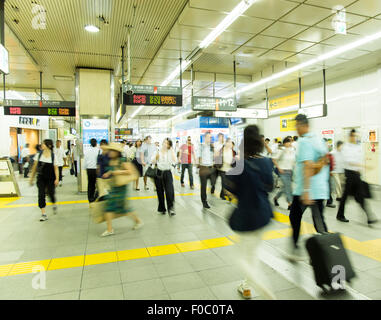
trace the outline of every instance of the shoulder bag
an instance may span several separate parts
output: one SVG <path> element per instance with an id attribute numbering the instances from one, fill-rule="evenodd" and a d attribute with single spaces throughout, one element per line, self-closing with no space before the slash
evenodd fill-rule
<path id="1" fill-rule="evenodd" d="M 127 169 L 132 171 L 132 174 L 124 175 L 117 175 L 113 176 L 114 181 L 114 185 L 118 187 L 126 185 L 133 181 L 135 181 L 139 176 L 134 166 L 129 163 L 127 163 L 128 167 L 129 168 Z M 120 164 L 119 169 L 119 170 L 123 170 L 125 168 L 122 168 L 122 164 Z"/>

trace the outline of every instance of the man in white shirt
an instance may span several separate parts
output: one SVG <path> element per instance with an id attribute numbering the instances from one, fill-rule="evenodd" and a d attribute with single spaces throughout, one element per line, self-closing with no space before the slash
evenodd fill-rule
<path id="1" fill-rule="evenodd" d="M 349 220 L 345 218 L 344 212 L 346 200 L 348 196 L 354 196 L 355 199 L 360 205 L 364 211 L 366 213 L 369 225 L 377 222 L 377 220 L 366 205 L 364 197 L 364 191 L 363 183 L 360 172 L 364 166 L 363 163 L 363 157 L 361 145 L 356 142 L 357 135 L 354 129 L 350 132 L 349 139 L 349 143 L 345 144 L 342 151 L 343 158 L 344 164 L 344 171 L 346 180 L 345 185 L 344 192 L 341 198 L 339 209 L 337 215 L 337 220 L 344 222 L 349 222 Z"/>
<path id="2" fill-rule="evenodd" d="M 335 186 L 336 200 L 340 202 L 342 195 L 342 190 L 344 183 L 344 176 L 345 178 L 344 169 L 344 161 L 342 151 L 343 143 L 342 141 L 338 141 L 336 145 L 336 150 L 332 152 L 332 155 L 334 159 L 334 167 L 332 172 L 332 176 L 334 181 Z"/>
<path id="3" fill-rule="evenodd" d="M 76 146 L 73 144 L 71 144 L 70 154 L 71 160 L 71 165 L 74 170 L 75 177 L 77 177 L 77 163 L 78 159 L 77 155 Z"/>
<path id="4" fill-rule="evenodd" d="M 22 149 L 21 153 L 21 157 L 24 173 L 24 178 L 28 178 L 29 168 L 29 157 L 30 155 L 29 144 L 26 144 L 24 148 Z"/>
<path id="5" fill-rule="evenodd" d="M 87 172 L 88 182 L 88 200 L 90 204 L 96 200 L 95 192 L 96 190 L 97 168 L 97 164 L 98 156 L 101 152 L 99 148 L 97 148 L 97 140 L 93 138 L 90 141 L 91 146 L 85 150 L 84 155 L 84 170 L 85 168 Z"/>
<path id="6" fill-rule="evenodd" d="M 123 152 L 122 156 L 126 158 L 128 157 L 130 147 L 129 146 L 126 140 L 122 140 L 124 141 L 122 142 L 124 146 L 123 148 L 124 152 Z"/>
<path id="7" fill-rule="evenodd" d="M 144 185 L 145 190 L 148 190 L 147 183 L 147 177 L 145 174 L 149 166 L 151 165 L 153 156 L 157 151 L 156 145 L 152 143 L 152 139 L 151 136 L 147 136 L 142 146 L 140 152 L 140 160 L 143 167 Z"/>
<path id="8" fill-rule="evenodd" d="M 62 172 L 65 160 L 65 155 L 64 151 L 61 146 L 61 140 L 57 140 L 56 143 L 56 148 L 54 151 L 55 157 L 59 171 L 59 186 L 62 186 L 62 179 L 63 177 Z"/>

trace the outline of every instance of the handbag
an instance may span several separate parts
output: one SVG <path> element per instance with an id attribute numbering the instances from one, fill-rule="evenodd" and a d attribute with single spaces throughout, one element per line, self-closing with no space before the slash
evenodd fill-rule
<path id="1" fill-rule="evenodd" d="M 372 198 L 372 193 L 371 195 L 370 187 L 368 183 L 364 181 L 361 181 L 361 184 L 363 196 L 364 198 L 368 199 Z"/>
<path id="2" fill-rule="evenodd" d="M 133 171 L 133 174 L 123 175 L 117 175 L 113 176 L 114 181 L 114 185 L 118 187 L 126 185 L 133 181 L 134 181 L 139 178 L 136 168 L 132 164 L 128 163 L 129 169 Z"/>
<path id="3" fill-rule="evenodd" d="M 158 170 L 156 166 L 154 168 L 151 166 L 150 165 L 147 169 L 146 173 L 145 174 L 146 176 L 154 179 L 158 176 L 157 172 Z"/>

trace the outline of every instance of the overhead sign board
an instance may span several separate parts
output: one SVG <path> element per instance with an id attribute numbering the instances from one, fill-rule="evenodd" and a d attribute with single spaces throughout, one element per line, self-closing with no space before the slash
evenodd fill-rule
<path id="1" fill-rule="evenodd" d="M 27 107 L 62 107 L 75 108 L 75 102 L 73 101 L 50 101 L 30 100 L 19 100 L 5 99 L 4 102 L 4 106 Z"/>
<path id="2" fill-rule="evenodd" d="M 75 117 L 75 108 L 63 107 L 10 107 L 5 106 L 4 109 L 4 115 L 19 116 L 56 116 L 71 117 Z"/>
<path id="3" fill-rule="evenodd" d="M 9 54 L 7 49 L 1 44 L 0 45 L 0 71 L 4 73 L 5 74 L 9 74 Z"/>
<path id="4" fill-rule="evenodd" d="M 234 98 L 207 97 L 196 96 L 192 97 L 192 110 L 201 111 L 235 111 L 237 110 L 237 106 L 236 102 Z"/>
<path id="5" fill-rule="evenodd" d="M 149 94 L 168 95 L 182 95 L 182 92 L 181 87 L 168 86 L 164 86 L 142 85 L 137 85 L 129 84 L 123 86 L 123 92 L 126 93 L 130 92 L 131 93 Z"/>
<path id="6" fill-rule="evenodd" d="M 115 128 L 115 134 L 116 136 L 123 135 L 133 135 L 133 129 L 131 128 Z"/>
<path id="7" fill-rule="evenodd" d="M 298 110 L 298 113 L 304 114 L 308 117 L 306 118 L 314 118 L 323 117 L 327 116 L 327 104 L 320 104 L 314 106 L 304 107 Z"/>
<path id="8" fill-rule="evenodd" d="M 223 111 L 216 111 L 215 114 L 216 117 L 231 118 L 237 118 L 258 119 L 267 119 L 268 117 L 268 111 L 265 109 L 251 109 L 237 108 L 237 111 L 233 112 Z"/>

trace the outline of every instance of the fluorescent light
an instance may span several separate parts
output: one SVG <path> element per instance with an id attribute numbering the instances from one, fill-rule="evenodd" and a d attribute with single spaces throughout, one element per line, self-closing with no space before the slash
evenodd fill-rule
<path id="1" fill-rule="evenodd" d="M 239 3 L 225 18 L 207 37 L 203 40 L 199 46 L 202 49 L 207 47 L 222 33 L 239 17 L 256 1 L 254 0 L 244 0 Z"/>
<path id="2" fill-rule="evenodd" d="M 222 33 L 239 17 L 257 0 L 242 0 L 223 20 L 213 31 L 209 33 L 207 37 L 202 41 L 198 47 L 201 49 L 203 49 L 207 47 Z M 167 78 L 161 85 L 164 86 L 171 82 L 180 75 L 180 66 L 178 66 Z M 193 62 L 190 60 L 184 60 L 181 66 L 181 73 L 185 71 L 185 69 Z M 197 52 L 197 50 L 194 51 Z"/>
<path id="3" fill-rule="evenodd" d="M 144 105 L 141 105 L 132 115 L 129 119 L 130 120 L 131 120 L 143 109 Z"/>
<path id="4" fill-rule="evenodd" d="M 71 76 L 65 76 L 53 75 L 53 77 L 55 80 L 64 81 L 73 81 L 73 77 Z"/>
<path id="5" fill-rule="evenodd" d="M 377 40 L 381 38 L 381 32 L 377 32 L 377 33 L 367 36 L 361 39 L 348 44 L 312 59 L 280 72 L 272 75 L 259 81 L 250 84 L 236 91 L 237 95 L 272 81 L 283 77 L 293 73 L 307 67 L 315 64 L 319 62 L 324 61 L 337 56 L 371 42 Z M 234 96 L 233 92 L 230 94 L 223 97 L 225 98 Z"/>
<path id="6" fill-rule="evenodd" d="M 192 112 L 193 112 L 193 110 L 189 110 L 185 112 L 177 115 L 165 121 L 167 122 L 172 121 L 177 118 L 183 116 L 184 116 Z"/>
<path id="7" fill-rule="evenodd" d="M 91 25 L 86 25 L 85 28 L 86 31 L 94 33 L 99 32 L 100 30 L 97 26 Z"/>

